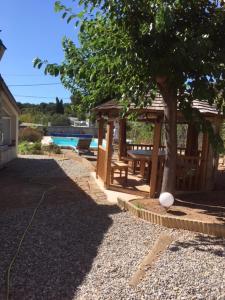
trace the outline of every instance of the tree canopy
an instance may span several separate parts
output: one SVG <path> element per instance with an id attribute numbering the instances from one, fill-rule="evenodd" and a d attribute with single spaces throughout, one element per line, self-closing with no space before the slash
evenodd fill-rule
<path id="1" fill-rule="evenodd" d="M 64 114 L 64 109 L 63 100 L 61 99 L 60 101 L 58 97 L 56 97 L 56 113 L 59 114 Z"/>
<path id="2" fill-rule="evenodd" d="M 17 102 L 18 107 L 19 106 L 21 113 L 19 118 L 20 122 L 41 124 L 47 126 L 50 122 L 52 125 L 59 126 L 66 126 L 70 125 L 69 117 L 76 117 L 80 114 L 79 113 L 75 108 L 72 112 L 71 107 L 72 106 L 68 103 L 63 103 L 58 100 L 58 101 L 62 103 L 64 114 L 57 112 L 57 102 L 43 103 L 38 104 L 24 103 Z M 61 110 L 62 112 L 62 108 L 60 108 Z"/>
<path id="3" fill-rule="evenodd" d="M 80 93 L 82 100 L 80 104 L 89 109 L 90 107 L 113 97 L 119 101 L 123 100 L 127 107 L 132 102 L 142 106 L 152 101 L 159 90 L 162 94 L 165 104 L 165 113 L 167 140 L 172 141 L 173 146 L 167 145 L 168 163 L 176 153 L 176 137 L 175 127 L 176 119 L 175 112 L 178 106 L 188 118 L 193 118 L 200 130 L 210 130 L 213 143 L 218 143 L 219 139 L 213 135 L 212 128 L 200 115 L 197 111 L 193 112 L 191 105 L 194 99 L 206 101 L 210 104 L 216 104 L 221 113 L 225 113 L 225 30 L 225 6 L 224 1 L 206 0 L 116 0 L 79 0 L 80 12 L 74 12 L 59 1 L 55 2 L 55 11 L 64 13 L 62 18 L 66 18 L 68 23 L 72 20 L 80 27 L 79 41 L 81 45 L 77 46 L 70 39 L 64 38 L 62 44 L 66 59 L 60 64 L 53 64 L 36 59 L 33 65 L 40 68 L 45 62 L 45 72 L 55 76 L 60 76 L 62 83 L 74 93 Z M 175 168 L 174 158 L 172 163 L 165 164 L 167 170 Z M 172 180 L 174 185 L 174 175 Z"/>
<path id="4" fill-rule="evenodd" d="M 90 103 L 102 101 L 107 98 L 115 95 L 119 100 L 123 94 L 141 103 L 147 92 L 158 88 L 159 83 L 157 79 L 164 77 L 168 79 L 171 85 L 178 89 L 180 98 L 206 100 L 212 104 L 216 99 L 220 107 L 224 107 L 224 83 L 225 71 L 224 67 L 225 61 L 224 51 L 225 47 L 225 13 L 223 1 L 187 1 L 183 0 L 171 1 L 148 0 L 128 1 L 115 1 L 111 0 L 101 1 L 84 0 L 79 2 L 86 7 L 78 13 L 73 13 L 71 9 L 67 8 L 58 1 L 55 5 L 56 11 L 63 11 L 63 17 L 69 22 L 75 18 L 80 25 L 79 46 L 77 46 L 69 39 L 64 38 L 62 43 L 65 55 L 65 61 L 61 64 L 47 64 L 45 71 L 55 76 L 60 75 L 63 83 L 72 91 L 79 90 Z M 41 60 L 36 59 L 35 63 L 39 68 L 42 64 Z M 94 8 L 98 9 L 97 13 L 90 12 Z M 223 94 L 218 100 L 219 90 Z"/>

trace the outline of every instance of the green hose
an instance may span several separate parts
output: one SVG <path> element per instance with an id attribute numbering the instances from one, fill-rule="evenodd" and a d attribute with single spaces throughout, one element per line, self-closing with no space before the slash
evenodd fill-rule
<path id="1" fill-rule="evenodd" d="M 25 237 L 28 231 L 31 226 L 35 216 L 40 206 L 44 200 L 47 193 L 52 190 L 56 188 L 57 187 L 47 183 L 39 183 L 37 184 L 46 185 L 51 185 L 51 187 L 45 191 L 43 193 L 37 205 L 34 210 L 31 218 L 28 225 L 25 230 L 21 238 L 14 256 L 13 257 L 9 265 L 7 272 L 6 292 L 6 300 L 9 300 L 10 288 L 10 280 L 11 270 L 19 253 L 20 250 Z"/>

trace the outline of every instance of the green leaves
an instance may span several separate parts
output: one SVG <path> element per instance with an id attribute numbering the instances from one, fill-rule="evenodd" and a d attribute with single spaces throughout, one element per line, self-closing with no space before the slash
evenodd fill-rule
<path id="1" fill-rule="evenodd" d="M 67 24 L 71 22 L 71 20 L 75 18 L 75 15 L 71 15 L 67 20 Z"/>
<path id="2" fill-rule="evenodd" d="M 33 64 L 34 68 L 36 68 L 40 69 L 42 67 L 43 63 L 41 60 L 42 59 L 36 58 L 33 60 Z"/>
<path id="3" fill-rule="evenodd" d="M 163 3 L 158 7 L 158 10 L 155 17 L 155 27 L 158 32 L 160 32 L 165 31 L 169 29 L 171 24 L 172 24 L 172 19 L 171 12 L 168 5 Z"/>
<path id="4" fill-rule="evenodd" d="M 63 19 L 67 16 L 67 12 L 64 12 L 62 16 Z"/>
<path id="5" fill-rule="evenodd" d="M 61 3 L 61 1 L 56 1 L 54 5 L 54 8 L 55 12 L 59 12 L 63 10 L 64 8 L 64 7 Z"/>
<path id="6" fill-rule="evenodd" d="M 67 7 L 60 2 L 62 1 L 56 1 L 55 4 L 54 9 L 55 7 L 55 12 L 63 12 L 62 17 L 64 20 L 65 18 L 68 25 L 73 19 L 76 19 L 75 26 L 77 27 L 79 24 L 81 19 L 85 16 L 86 10 L 85 8 L 79 12 L 77 14 L 73 13 L 72 9 Z M 81 5 L 82 1 L 80 1 L 80 5 Z"/>
<path id="7" fill-rule="evenodd" d="M 65 6 L 59 0 L 55 4 L 55 12 L 61 12 L 67 23 L 73 23 L 79 27 L 79 36 L 80 46 L 78 47 L 71 41 L 66 38 L 63 42 L 64 60 L 60 65 L 44 63 L 39 59 L 35 59 L 34 66 L 40 68 L 45 64 L 45 73 L 60 77 L 65 87 L 73 93 L 80 93 L 81 100 L 79 105 L 86 109 L 111 98 L 120 99 L 128 106 L 131 101 L 137 105 L 142 106 L 150 103 L 156 90 L 156 78 L 159 76 L 167 78 L 170 85 L 177 89 L 179 95 L 185 95 L 184 99 L 180 97 L 181 104 L 188 100 L 190 102 L 197 98 L 206 101 L 210 104 L 217 103 L 223 112 L 225 106 L 221 95 L 225 89 L 225 73 L 224 69 L 225 63 L 225 13 L 223 1 L 207 0 L 188 1 L 184 0 L 138 0 L 134 1 L 112 0 L 79 0 L 80 9 L 75 12 Z M 192 115 L 192 111 L 188 111 L 189 115 Z"/>

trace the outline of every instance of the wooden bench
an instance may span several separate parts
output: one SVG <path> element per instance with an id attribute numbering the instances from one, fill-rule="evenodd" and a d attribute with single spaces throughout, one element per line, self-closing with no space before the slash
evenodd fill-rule
<path id="1" fill-rule="evenodd" d="M 114 161 L 111 167 L 111 182 L 113 185 L 114 177 L 114 173 L 117 169 L 120 173 L 120 177 L 122 177 L 122 173 L 124 170 L 125 174 L 125 180 L 127 184 L 128 170 L 128 164 L 125 163 L 121 161 L 116 161 L 115 163 Z"/>

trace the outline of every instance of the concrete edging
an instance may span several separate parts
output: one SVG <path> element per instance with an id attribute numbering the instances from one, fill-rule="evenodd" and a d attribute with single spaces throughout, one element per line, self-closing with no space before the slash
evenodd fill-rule
<path id="1" fill-rule="evenodd" d="M 118 197 L 118 204 L 121 209 L 127 210 L 137 217 L 149 222 L 160 225 L 170 228 L 182 229 L 201 233 L 221 237 L 225 237 L 225 225 L 218 224 L 214 223 L 209 223 L 201 221 L 192 220 L 186 219 L 181 219 L 178 217 L 170 216 L 166 216 L 162 215 L 137 207 L 130 202 L 126 202 Z"/>

